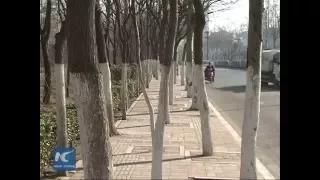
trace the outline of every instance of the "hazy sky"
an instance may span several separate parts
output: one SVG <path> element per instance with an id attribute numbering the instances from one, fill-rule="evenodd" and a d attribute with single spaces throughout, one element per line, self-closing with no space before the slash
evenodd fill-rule
<path id="1" fill-rule="evenodd" d="M 241 24 L 246 23 L 248 23 L 249 7 L 249 0 L 240 0 L 234 5 L 233 5 L 231 9 L 223 12 L 218 12 L 209 16 L 209 26 L 210 30 L 212 30 L 217 26 L 225 26 L 233 29 L 235 28 L 239 28 Z"/>

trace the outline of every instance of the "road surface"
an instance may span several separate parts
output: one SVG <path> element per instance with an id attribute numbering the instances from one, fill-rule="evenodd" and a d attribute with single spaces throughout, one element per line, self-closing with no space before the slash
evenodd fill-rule
<path id="1" fill-rule="evenodd" d="M 257 147 L 257 155 L 260 160 L 273 175 L 276 179 L 280 179 L 280 91 L 270 84 L 268 87 L 262 87 L 260 110 L 260 121 L 258 130 Z M 241 131 L 243 118 L 245 94 L 246 76 L 246 72 L 243 70 L 216 68 L 215 82 L 212 84 L 206 84 L 207 93 L 210 101 L 217 109 L 221 114 L 237 132 L 241 137 Z"/>

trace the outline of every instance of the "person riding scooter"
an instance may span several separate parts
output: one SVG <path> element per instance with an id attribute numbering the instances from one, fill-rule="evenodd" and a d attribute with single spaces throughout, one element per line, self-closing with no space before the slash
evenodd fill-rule
<path id="1" fill-rule="evenodd" d="M 215 73 L 215 69 L 213 65 L 212 65 L 210 61 L 209 63 L 206 67 L 204 73 L 205 71 L 205 79 L 213 82 L 214 80 Z M 213 72 L 212 74 L 210 73 Z"/>

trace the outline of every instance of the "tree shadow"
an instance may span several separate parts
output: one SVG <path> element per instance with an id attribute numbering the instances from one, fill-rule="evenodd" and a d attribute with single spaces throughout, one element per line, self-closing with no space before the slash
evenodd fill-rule
<path id="1" fill-rule="evenodd" d="M 139 152 L 131 153 L 133 152 L 129 153 L 115 154 L 113 154 L 113 156 L 117 156 L 126 155 L 139 154 L 144 154 L 153 152 L 149 150 L 147 151 Z"/>
<path id="2" fill-rule="evenodd" d="M 162 162 L 166 162 L 175 161 L 187 159 L 202 157 L 207 157 L 203 155 L 190 155 L 192 156 L 188 156 L 176 158 L 163 159 Z M 134 162 L 122 163 L 114 164 L 114 167 L 122 166 L 131 165 L 145 164 L 152 163 L 152 161 L 137 161 L 139 162 Z"/>
<path id="3" fill-rule="evenodd" d="M 216 88 L 216 89 L 224 91 L 230 91 L 234 93 L 244 93 L 246 89 L 246 85 L 242 85 L 240 86 L 231 86 L 219 88 Z M 267 86 L 261 86 L 261 92 L 268 92 L 279 91 L 279 89 L 273 86 L 269 86 L 271 85 Z"/>
<path id="4" fill-rule="evenodd" d="M 151 126 L 149 125 L 140 125 L 138 126 L 123 127 L 119 127 L 116 129 L 128 129 L 133 128 L 146 127 Z"/>
<path id="5" fill-rule="evenodd" d="M 176 113 L 190 111 L 187 109 L 183 109 L 185 110 L 180 110 L 170 111 L 170 113 Z M 149 111 L 148 113 L 144 113 L 134 114 L 130 114 L 126 116 L 130 116 L 133 117 L 131 116 L 145 115 L 149 115 Z M 158 112 L 154 112 L 155 115 L 159 113 Z"/>

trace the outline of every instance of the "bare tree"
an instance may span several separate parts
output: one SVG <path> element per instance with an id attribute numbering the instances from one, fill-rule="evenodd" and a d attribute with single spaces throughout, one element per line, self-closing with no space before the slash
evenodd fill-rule
<path id="1" fill-rule="evenodd" d="M 128 27 L 129 13 L 128 0 L 124 0 L 123 3 L 124 4 L 123 9 L 123 19 L 121 23 L 120 16 L 121 5 L 119 1 L 120 0 L 114 0 L 114 2 L 116 6 L 116 19 L 118 28 L 118 32 L 121 43 L 121 51 L 122 65 L 121 86 L 120 92 L 121 96 L 121 106 L 120 104 L 121 109 L 122 119 L 125 120 L 127 119 L 126 113 L 128 97 L 127 92 L 127 87 L 128 87 L 127 83 L 127 79 L 128 63 L 127 61 L 129 53 L 129 44 L 128 42 L 129 38 Z"/>
<path id="2" fill-rule="evenodd" d="M 141 38 L 140 40 L 139 32 L 137 24 L 135 6 L 135 0 L 131 0 L 131 11 L 133 22 L 135 36 L 136 48 L 136 55 L 138 67 L 138 76 L 140 76 L 140 80 L 142 85 L 142 90 L 146 103 L 147 104 L 150 116 L 150 122 L 152 141 L 152 146 L 154 146 L 154 137 L 155 139 L 154 133 L 155 129 L 154 124 L 154 111 L 149 99 L 148 95 L 145 88 L 142 76 L 141 61 L 140 53 L 141 54 L 140 44 Z"/>
<path id="3" fill-rule="evenodd" d="M 65 78 L 64 71 L 65 71 L 63 59 L 63 48 L 66 41 L 66 22 L 64 18 L 66 13 L 64 7 L 62 0 L 58 0 L 58 12 L 60 19 L 61 24 L 60 31 L 55 35 L 55 39 L 56 39 L 54 47 L 55 51 L 55 67 L 56 89 L 56 95 L 57 127 L 57 145 L 60 147 L 68 147 L 68 137 L 67 126 L 66 109 Z M 66 175 L 66 172 L 59 172 L 60 175 Z"/>
<path id="4" fill-rule="evenodd" d="M 209 121 L 209 110 L 207 94 L 206 89 L 204 84 L 203 61 L 203 47 L 202 49 L 203 41 L 203 31 L 205 24 L 205 17 L 204 13 L 203 6 L 200 0 L 193 0 L 195 11 L 195 15 L 194 42 L 193 47 L 194 45 L 194 64 L 195 62 L 194 71 L 199 91 L 198 95 L 199 99 L 199 106 L 201 122 L 202 143 L 203 155 L 211 156 L 213 151 L 211 136 L 211 131 Z"/>
<path id="5" fill-rule="evenodd" d="M 186 21 L 184 17 L 185 11 L 184 4 L 181 3 L 180 0 L 178 0 L 179 8 L 179 12 L 178 10 L 179 15 L 177 21 L 176 36 L 174 46 L 173 54 L 173 58 L 172 71 L 170 75 L 169 86 L 169 104 L 172 105 L 173 103 L 173 98 L 174 84 L 176 84 L 177 68 L 178 68 L 177 57 L 177 52 L 178 46 L 182 39 L 187 35 L 186 26 Z"/>
<path id="6" fill-rule="evenodd" d="M 77 111 L 77 115 L 79 123 L 81 147 L 84 173 L 84 179 L 113 179 L 113 170 L 111 145 L 109 139 L 109 128 L 106 128 L 108 121 L 106 111 L 105 97 L 103 91 L 102 78 L 99 72 L 96 47 L 95 28 L 95 0 L 67 0 L 67 32 L 68 52 L 70 67 L 70 71 L 73 82 L 76 100 Z"/>
<path id="7" fill-rule="evenodd" d="M 44 25 L 44 27 L 42 28 L 40 23 L 40 34 L 41 40 L 40 38 L 41 44 L 42 52 L 44 64 L 45 76 L 44 91 L 43 102 L 44 104 L 48 104 L 50 103 L 51 87 L 51 74 L 48 48 L 48 41 L 50 36 L 51 24 L 51 7 L 52 3 L 51 0 L 47 0 L 46 11 L 46 15 Z"/>
<path id="8" fill-rule="evenodd" d="M 194 26 L 192 23 L 193 9 L 192 0 L 185 0 L 188 1 L 188 23 L 187 33 L 186 42 L 186 72 L 187 70 L 186 77 L 186 83 L 187 97 L 192 97 L 192 76 L 193 78 L 192 69 L 193 64 L 192 53 L 192 46 L 193 30 Z"/>
<path id="9" fill-rule="evenodd" d="M 257 131 L 259 122 L 260 106 L 261 79 L 261 60 L 262 38 L 262 24 L 263 4 L 263 0 L 249 0 L 249 19 L 248 42 L 247 69 L 247 84 L 246 88 L 245 101 L 244 118 L 242 128 L 241 156 L 240 179 L 257 179 L 256 166 L 256 156 L 255 151 Z"/>
<path id="10" fill-rule="evenodd" d="M 99 4 L 98 5 L 99 0 L 97 0 L 97 2 L 95 12 L 95 18 L 96 36 L 96 40 L 98 56 L 99 66 L 101 74 L 102 74 L 103 82 L 104 93 L 106 98 L 106 109 L 108 118 L 109 126 L 109 130 L 110 136 L 116 135 L 120 135 L 116 128 L 114 118 L 114 117 L 112 95 L 111 73 L 110 72 L 109 63 L 107 59 L 106 51 L 106 47 L 104 38 L 103 33 L 101 18 L 101 10 Z"/>
<path id="11" fill-rule="evenodd" d="M 158 114 L 156 123 L 154 137 L 155 135 L 155 141 L 152 148 L 152 164 L 151 179 L 162 179 L 162 166 L 163 144 L 163 138 L 165 122 L 169 120 L 170 113 L 169 115 L 168 99 L 166 98 L 168 95 L 168 83 L 170 72 L 171 65 L 173 57 L 173 48 L 176 34 L 177 16 L 177 0 L 170 0 L 170 9 L 169 20 L 166 45 L 165 48 L 165 53 L 166 55 L 162 65 L 162 66 L 159 97 Z M 163 9 L 167 9 L 167 0 L 162 0 Z M 163 28 L 165 27 L 160 27 Z"/>
<path id="12" fill-rule="evenodd" d="M 269 26 L 270 24 L 270 33 L 272 37 L 273 43 L 273 48 L 276 48 L 277 46 L 276 42 L 280 37 L 280 18 L 279 7 L 277 3 L 276 5 L 274 1 L 274 5 L 273 3 L 272 6 L 271 6 L 269 15 L 270 21 Z"/>

